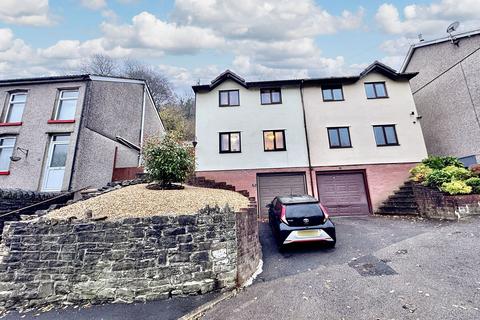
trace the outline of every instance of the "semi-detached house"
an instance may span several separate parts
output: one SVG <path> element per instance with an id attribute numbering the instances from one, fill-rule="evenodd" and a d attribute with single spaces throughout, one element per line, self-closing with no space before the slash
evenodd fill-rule
<path id="1" fill-rule="evenodd" d="M 376 61 L 357 76 L 314 79 L 303 79 L 247 82 L 239 76 L 228 70 L 220 75 L 209 84 L 192 86 L 196 96 L 196 143 L 197 170 L 196 175 L 235 186 L 237 190 L 246 190 L 257 199 L 261 216 L 266 214 L 266 206 L 276 195 L 308 193 L 320 199 L 329 209 L 331 214 L 366 214 L 374 212 L 389 194 L 408 179 L 409 170 L 427 155 L 424 141 L 409 83 L 416 73 L 399 73 Z"/>

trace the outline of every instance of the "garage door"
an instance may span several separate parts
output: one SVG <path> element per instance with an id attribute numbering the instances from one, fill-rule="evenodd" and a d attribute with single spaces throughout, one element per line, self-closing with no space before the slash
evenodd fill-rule
<path id="1" fill-rule="evenodd" d="M 262 218 L 268 218 L 268 210 L 265 206 L 272 201 L 274 197 L 283 195 L 302 194 L 306 194 L 306 185 L 305 174 L 270 174 L 266 175 L 258 175 L 257 180 L 257 190 L 259 199 L 260 214 Z"/>
<path id="2" fill-rule="evenodd" d="M 318 174 L 317 177 L 318 190 L 321 203 L 325 206 L 331 215 L 343 215 L 366 214 L 370 213 L 364 181 L 364 177 L 362 173 L 329 173 L 327 174 Z"/>

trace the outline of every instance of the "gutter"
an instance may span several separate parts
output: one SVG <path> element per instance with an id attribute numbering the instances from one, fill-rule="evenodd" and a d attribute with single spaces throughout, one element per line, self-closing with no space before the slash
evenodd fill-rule
<path id="1" fill-rule="evenodd" d="M 302 79 L 300 83 L 300 87 L 301 103 L 302 107 L 303 119 L 305 135 L 307 151 L 308 163 L 309 175 L 310 179 L 310 183 L 312 195 L 314 195 L 314 185 L 312 176 L 312 172 L 313 170 L 311 162 L 310 149 L 308 136 L 308 132 L 306 119 L 306 115 L 305 108 L 303 91 L 304 87 L 303 85 L 305 80 Z"/>

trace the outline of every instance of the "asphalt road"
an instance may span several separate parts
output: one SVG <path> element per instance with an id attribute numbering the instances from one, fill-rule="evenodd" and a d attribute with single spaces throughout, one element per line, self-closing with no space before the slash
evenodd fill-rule
<path id="1" fill-rule="evenodd" d="M 264 253 L 264 273 L 249 287 L 230 300 L 224 301 L 205 314 L 204 319 L 276 319 L 451 319 L 480 319 L 480 218 L 458 223 L 444 223 L 384 217 L 335 218 L 337 229 L 337 248 L 329 250 L 316 247 L 296 248 L 284 253 L 279 253 L 266 226 L 262 226 L 262 241 Z"/>

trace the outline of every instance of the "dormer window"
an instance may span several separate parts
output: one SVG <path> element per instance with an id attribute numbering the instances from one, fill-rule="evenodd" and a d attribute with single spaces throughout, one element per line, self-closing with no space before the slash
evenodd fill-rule
<path id="1" fill-rule="evenodd" d="M 365 87 L 366 95 L 368 99 L 375 99 L 388 98 L 385 82 L 374 82 L 370 83 L 365 83 Z"/>
<path id="2" fill-rule="evenodd" d="M 219 92 L 219 104 L 221 107 L 232 106 L 238 106 L 240 105 L 239 98 L 239 90 L 222 90 L 220 91 Z"/>
<path id="3" fill-rule="evenodd" d="M 281 94 L 281 90 L 279 89 L 261 89 L 260 92 L 261 100 L 261 104 L 264 105 L 276 104 L 280 104 L 282 103 Z"/>

